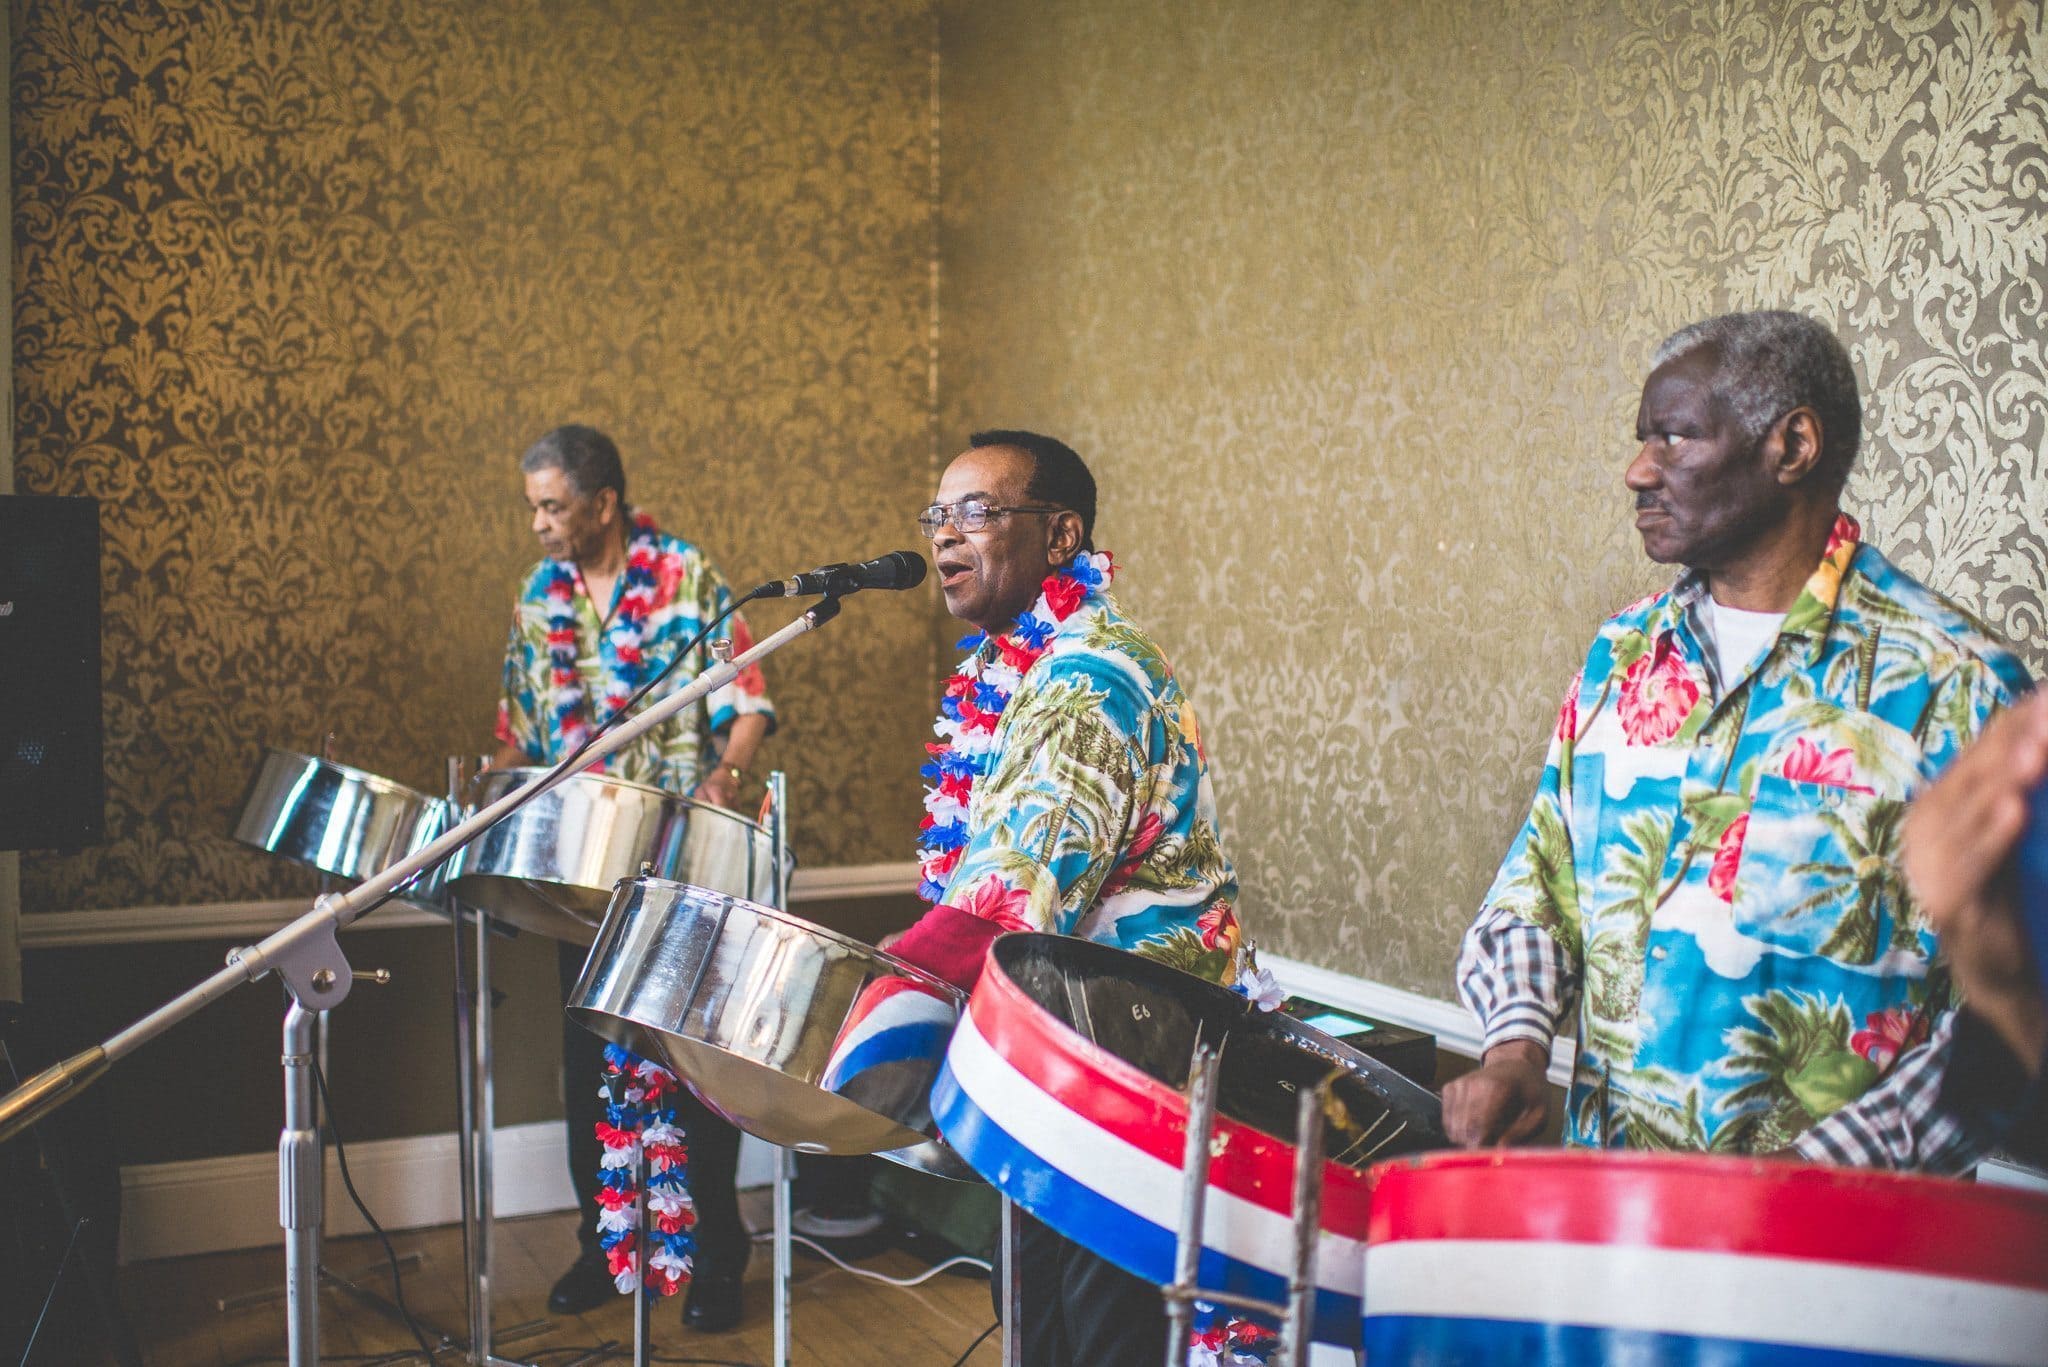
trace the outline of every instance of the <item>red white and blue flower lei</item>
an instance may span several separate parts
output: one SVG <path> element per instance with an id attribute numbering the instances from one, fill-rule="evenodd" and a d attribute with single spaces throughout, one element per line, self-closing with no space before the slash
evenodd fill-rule
<path id="1" fill-rule="evenodd" d="M 675 1124 L 676 1111 L 663 1100 L 679 1085 L 673 1074 L 617 1045 L 605 1048 L 606 1072 L 599 1094 L 606 1101 L 606 1116 L 595 1128 L 604 1151 L 600 1161 L 597 1226 L 609 1270 L 620 1293 L 631 1294 L 643 1266 L 649 1290 L 661 1296 L 674 1296 L 688 1284 L 692 1274 L 696 1213 L 687 1182 L 687 1149 L 683 1132 Z M 647 1207 L 651 1230 L 641 1231 L 636 1166 L 643 1147 L 647 1158 Z"/>
<path id="2" fill-rule="evenodd" d="M 944 687 L 935 731 L 941 740 L 926 745 L 930 757 L 920 770 L 928 785 L 917 856 L 920 867 L 920 898 L 938 904 L 967 843 L 968 817 L 974 786 L 995 765 L 995 733 L 1003 712 L 1025 674 L 1047 650 L 1059 624 L 1107 587 L 1116 569 L 1108 552 L 1084 552 L 1057 568 L 1043 581 L 1040 596 L 1009 631 L 991 641 L 985 632 L 973 632 L 958 644 L 969 652 Z"/>
<path id="3" fill-rule="evenodd" d="M 645 661 L 642 648 L 644 631 L 655 605 L 659 556 L 657 527 L 650 515 L 634 512 L 626 566 L 616 615 L 603 632 L 599 653 L 607 714 L 620 710 L 643 680 Z M 559 727 L 565 752 L 581 746 L 590 734 L 590 718 L 583 684 L 577 668 L 577 621 L 573 606 L 579 581 L 574 564 L 550 559 L 543 590 L 550 605 L 547 639 L 552 688 L 550 706 Z M 603 646 L 610 645 L 609 660 Z"/>

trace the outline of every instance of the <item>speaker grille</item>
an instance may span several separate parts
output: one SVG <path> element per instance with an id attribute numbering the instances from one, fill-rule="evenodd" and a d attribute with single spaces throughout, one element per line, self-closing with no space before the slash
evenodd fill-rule
<path id="1" fill-rule="evenodd" d="M 89 497 L 0 496 L 0 849 L 74 849 L 104 840 L 104 786 L 100 679 L 101 639 L 98 503 Z"/>

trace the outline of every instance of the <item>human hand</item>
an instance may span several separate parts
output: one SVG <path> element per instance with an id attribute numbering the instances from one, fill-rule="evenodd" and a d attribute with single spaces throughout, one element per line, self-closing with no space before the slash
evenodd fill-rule
<path id="1" fill-rule="evenodd" d="M 1549 1052 L 1532 1040 L 1514 1040 L 1489 1050 L 1479 1067 L 1445 1085 L 1442 1095 L 1443 1128 L 1447 1137 L 1460 1147 L 1474 1148 L 1523 1142 L 1534 1137 L 1543 1127 L 1549 1106 L 1546 1076 Z"/>
<path id="2" fill-rule="evenodd" d="M 706 774 L 697 785 L 693 795 L 701 801 L 730 810 L 737 810 L 738 792 L 738 779 L 734 770 L 724 765 L 719 765 Z"/>
<path id="3" fill-rule="evenodd" d="M 2048 1015 L 2017 905 L 2013 853 L 2027 818 L 2028 793 L 2048 775 L 2048 691 L 2030 696 L 1993 720 L 1984 732 L 1909 809 L 1902 840 L 1902 865 L 1915 900 L 1935 929 L 1969 1008 L 1995 1030 L 2032 1073 L 2039 1073 L 2048 1043 Z"/>

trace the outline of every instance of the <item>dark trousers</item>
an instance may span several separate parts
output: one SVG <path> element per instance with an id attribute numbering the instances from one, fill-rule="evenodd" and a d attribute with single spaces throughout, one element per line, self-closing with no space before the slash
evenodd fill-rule
<path id="1" fill-rule="evenodd" d="M 1019 1339 L 1024 1367 L 1154 1367 L 1164 1361 L 1168 1326 L 1160 1288 L 1087 1251 L 1019 1209 L 1015 1212 L 1021 1274 Z"/>
<path id="2" fill-rule="evenodd" d="M 741 1220 L 734 1189 L 740 1136 L 735 1128 L 711 1112 L 686 1088 L 677 1088 L 676 1111 L 687 1142 L 689 1186 L 696 1209 L 694 1275 L 709 1277 L 742 1274 L 750 1252 L 750 1238 Z M 595 1203 L 602 1146 L 595 1136 L 595 1124 L 604 1114 L 598 1094 L 604 1075 L 604 1039 L 563 1013 L 563 1073 L 569 1164 L 581 1216 L 577 1234 L 586 1253 L 599 1250 Z M 558 946 L 558 965 L 564 999 L 572 991 L 587 953 L 584 947 L 564 942 Z"/>

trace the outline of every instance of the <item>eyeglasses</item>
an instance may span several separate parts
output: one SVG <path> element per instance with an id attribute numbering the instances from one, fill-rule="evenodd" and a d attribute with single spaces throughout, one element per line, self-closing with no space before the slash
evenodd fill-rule
<path id="1" fill-rule="evenodd" d="M 962 533 L 982 531 L 992 518 L 1014 513 L 1054 514 L 1070 510 L 1056 505 L 992 505 L 980 499 L 971 498 L 954 503 L 933 503 L 922 511 L 916 521 L 925 539 L 935 539 L 940 528 L 949 524 Z"/>

